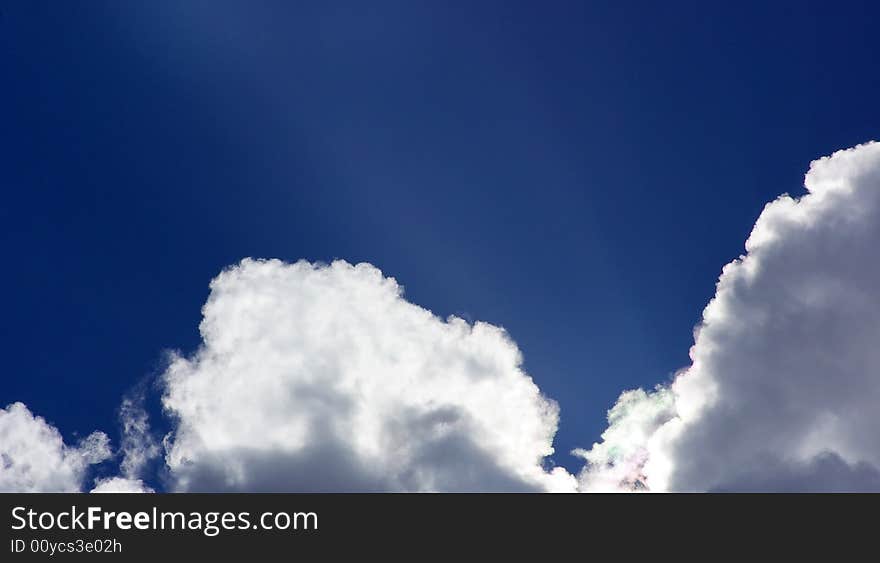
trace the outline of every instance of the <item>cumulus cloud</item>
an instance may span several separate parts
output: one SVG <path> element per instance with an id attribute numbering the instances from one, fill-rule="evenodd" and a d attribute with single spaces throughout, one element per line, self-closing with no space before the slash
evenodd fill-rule
<path id="1" fill-rule="evenodd" d="M 59 431 L 41 417 L 33 415 L 24 404 L 16 402 L 0 410 L 0 492 L 76 492 L 80 491 L 89 466 L 104 461 L 111 456 L 108 436 L 101 432 L 96 432 L 83 439 L 75 446 L 66 445 Z"/>
<path id="2" fill-rule="evenodd" d="M 329 265 L 247 259 L 214 278 L 201 322 L 202 346 L 192 357 L 174 356 L 163 378 L 163 406 L 176 425 L 174 433 L 166 438 L 166 462 L 172 489 L 184 491 L 228 490 L 247 491 L 524 491 L 575 490 L 575 479 L 563 469 L 547 467 L 559 415 L 556 403 L 544 397 L 521 366 L 521 353 L 503 329 L 484 323 L 471 324 L 454 317 L 444 320 L 403 299 L 401 286 L 369 264 L 352 265 L 340 260 Z"/>
<path id="3" fill-rule="evenodd" d="M 622 490 L 644 491 L 646 478 L 643 469 L 648 453 L 646 444 L 658 427 L 672 418 L 675 412 L 674 395 L 668 388 L 658 387 L 654 392 L 648 393 L 641 389 L 624 392 L 608 414 L 609 427 L 602 435 L 602 442 L 595 444 L 591 450 L 576 449 L 573 453 L 585 459 L 589 470 L 581 476 L 580 485 L 581 492 L 598 492 Z"/>
<path id="4" fill-rule="evenodd" d="M 796 199 L 786 195 L 767 205 L 746 242 L 746 254 L 724 267 L 715 295 L 704 311 L 690 355 L 693 363 L 674 377 L 674 381 L 651 392 L 637 390 L 624 393 L 609 414 L 609 428 L 591 450 L 578 452 L 588 463 L 579 478 L 584 490 L 720 491 L 741 490 L 880 490 L 880 409 L 880 259 L 880 143 L 868 143 L 813 162 L 804 180 L 808 194 Z"/>
<path id="5" fill-rule="evenodd" d="M 329 265 L 246 259 L 214 278 L 200 328 L 203 342 L 194 355 L 173 355 L 160 381 L 163 407 L 173 429 L 161 444 L 152 435 L 140 392 L 123 400 L 120 475 L 97 480 L 92 492 L 149 492 L 150 462 L 164 453 L 163 488 L 183 491 L 880 491 L 880 345 L 880 260 L 880 144 L 870 143 L 813 162 L 805 178 L 807 194 L 797 199 L 785 195 L 766 206 L 746 243 L 746 253 L 726 266 L 695 333 L 690 363 L 667 384 L 624 392 L 608 414 L 609 426 L 592 448 L 573 452 L 587 462 L 577 478 L 549 462 L 559 411 L 523 370 L 520 350 L 501 327 L 449 317 L 446 321 L 404 299 L 401 286 L 371 265 L 339 261 Z M 81 491 L 89 466 L 111 457 L 108 436 L 96 432 L 74 446 L 65 445 L 58 431 L 19 402 L 0 410 L 0 491 Z"/>
<path id="6" fill-rule="evenodd" d="M 93 493 L 151 493 L 155 492 L 152 488 L 148 486 L 141 480 L 122 477 L 111 477 L 97 480 L 96 485 L 90 492 Z"/>

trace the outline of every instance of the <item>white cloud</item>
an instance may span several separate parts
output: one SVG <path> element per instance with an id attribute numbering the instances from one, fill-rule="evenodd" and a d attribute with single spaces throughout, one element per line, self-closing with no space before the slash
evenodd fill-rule
<path id="1" fill-rule="evenodd" d="M 590 452 L 580 452 L 589 461 L 580 478 L 582 488 L 590 490 L 632 489 L 634 481 L 652 490 L 880 490 L 880 409 L 880 221 L 880 144 L 870 143 L 813 162 L 804 182 L 809 193 L 798 199 L 784 196 L 766 206 L 746 244 L 747 254 L 724 267 L 715 296 L 706 308 L 691 351 L 692 365 L 678 374 L 670 385 L 651 393 L 625 392 L 609 415 L 610 427 Z"/>
<path id="2" fill-rule="evenodd" d="M 746 254 L 725 267 L 695 335 L 690 365 L 654 391 L 626 391 L 609 412 L 609 427 L 592 449 L 576 451 L 587 463 L 577 480 L 563 469 L 548 467 L 559 411 L 522 370 L 520 350 L 501 328 L 452 318 L 445 321 L 404 299 L 398 283 L 368 264 L 351 265 L 341 261 L 328 265 L 246 259 L 213 280 L 201 327 L 203 344 L 192 357 L 174 356 L 162 378 L 163 404 L 175 430 L 164 441 L 167 487 L 182 491 L 400 491 L 815 490 L 880 490 L 880 345 L 880 144 L 871 143 L 813 162 L 805 179 L 808 194 L 798 199 L 784 196 L 766 206 L 746 244 Z M 75 446 L 65 445 L 58 431 L 18 402 L 0 411 L 0 491 L 81 491 L 89 466 L 111 457 L 107 435 L 94 433 Z M 142 480 L 150 461 L 163 450 L 152 436 L 138 393 L 123 401 L 120 475 L 96 481 L 93 492 L 152 492 Z"/>
<path id="3" fill-rule="evenodd" d="M 113 478 L 100 479 L 96 482 L 96 486 L 89 492 L 94 493 L 152 493 L 156 491 L 144 484 L 142 480 L 138 479 L 132 479 L 121 477 L 111 477 Z"/>
<path id="4" fill-rule="evenodd" d="M 580 486 L 581 492 L 600 492 L 622 490 L 640 490 L 644 488 L 645 477 L 643 467 L 648 455 L 647 442 L 661 425 L 670 420 L 675 414 L 674 397 L 669 389 L 658 387 L 653 393 L 638 389 L 624 392 L 608 414 L 609 427 L 602 435 L 602 442 L 594 445 L 590 451 L 579 449 L 572 453 L 586 459 L 590 474 L 582 476 Z"/>
<path id="5" fill-rule="evenodd" d="M 0 492 L 76 492 L 80 490 L 88 467 L 111 457 L 108 437 L 104 433 L 96 432 L 83 439 L 75 446 L 65 445 L 61 433 L 41 417 L 33 415 L 23 403 L 14 403 L 0 410 Z"/>
<path id="6" fill-rule="evenodd" d="M 121 447 L 123 458 L 119 469 L 126 480 L 137 482 L 148 463 L 153 459 L 161 455 L 161 448 L 151 433 L 147 413 L 143 405 L 143 397 L 142 390 L 137 389 L 134 393 L 123 399 L 119 414 L 122 425 L 122 438 Z"/>
<path id="7" fill-rule="evenodd" d="M 123 399 L 119 412 L 119 416 L 122 427 L 122 437 L 121 448 L 122 460 L 119 465 L 120 475 L 96 480 L 92 493 L 151 493 L 155 491 L 140 479 L 148 463 L 161 454 L 161 449 L 150 431 L 147 412 L 143 407 L 143 388 L 137 387 L 131 394 Z"/>
<path id="8" fill-rule="evenodd" d="M 520 350 L 502 329 L 485 323 L 470 324 L 458 318 L 441 319 L 403 299 L 400 286 L 371 265 L 338 261 L 328 266 L 247 259 L 213 279 L 201 326 L 203 345 L 192 358 L 174 357 L 164 377 L 163 405 L 176 423 L 176 431 L 166 439 L 166 461 L 175 490 L 430 491 L 574 490 L 576 480 L 561 468 L 545 469 L 543 460 L 550 455 L 558 418 L 557 405 L 541 395 L 538 388 L 522 370 Z"/>

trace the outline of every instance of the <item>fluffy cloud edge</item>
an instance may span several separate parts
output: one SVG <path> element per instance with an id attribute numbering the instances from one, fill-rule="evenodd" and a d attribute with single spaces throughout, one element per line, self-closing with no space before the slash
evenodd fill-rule
<path id="1" fill-rule="evenodd" d="M 272 478 L 280 490 L 339 485 L 347 479 L 366 490 L 482 490 L 493 486 L 564 492 L 785 489 L 847 490 L 859 486 L 880 488 L 879 454 L 846 435 L 847 416 L 784 382 L 770 392 L 784 395 L 775 405 L 784 411 L 803 399 L 809 408 L 826 409 L 803 429 L 787 429 L 767 441 L 781 453 L 754 446 L 755 429 L 724 436 L 735 441 L 723 451 L 707 437 L 743 420 L 742 397 L 750 398 L 749 383 L 731 375 L 730 359 L 754 347 L 775 314 L 797 318 L 811 329 L 810 312 L 834 315 L 829 305 L 852 306 L 841 295 L 877 280 L 859 252 L 880 236 L 869 227 L 880 221 L 880 144 L 870 142 L 814 161 L 804 179 L 808 193 L 796 199 L 785 195 L 766 205 L 745 244 L 746 253 L 727 265 L 695 331 L 691 365 L 654 390 L 626 390 L 608 413 L 609 425 L 593 448 L 573 451 L 586 462 L 577 479 L 562 468 L 547 466 L 558 424 L 558 408 L 521 369 L 521 352 L 504 330 L 487 323 L 470 324 L 454 317 L 444 320 L 405 300 L 396 281 L 369 264 L 318 264 L 246 259 L 214 278 L 201 327 L 203 345 L 191 356 L 175 355 L 163 377 L 163 404 L 176 426 L 163 445 L 172 488 L 238 490 L 254 485 L 253 476 Z M 97 431 L 73 446 L 65 444 L 58 430 L 18 402 L 0 410 L 0 491 L 62 492 L 82 490 L 90 467 L 112 457 L 107 435 Z M 142 409 L 128 398 L 121 408 L 123 435 L 120 475 L 97 480 L 91 492 L 155 492 L 141 479 L 147 462 L 161 453 Z M 349 465 L 326 481 L 285 481 L 292 475 L 322 468 L 311 464 L 308 456 Z M 432 369 L 431 361 L 440 359 L 454 377 L 456 392 L 449 393 L 415 368 Z M 380 389 L 360 372 L 385 373 L 404 365 L 402 380 L 388 379 L 391 391 Z M 330 345 L 289 324 L 289 318 L 306 320 Z M 796 299 L 778 300 L 778 281 L 793 283 Z M 828 263 L 852 267 L 853 280 L 828 268 Z M 728 471 L 723 465 L 752 466 L 751 473 Z M 283 476 L 271 469 L 277 462 L 292 473 Z M 254 359 L 268 349 L 269 367 Z M 336 427 L 326 424 L 336 413 L 343 422 Z M 251 402 L 238 411 L 229 399 Z M 467 461 L 449 464 L 450 452 Z M 857 320 L 874 319 L 871 307 Z M 289 406 L 303 417 L 287 419 Z M 767 364 L 750 367 L 769 374 Z M 302 294 L 284 297 L 291 288 Z M 871 384 L 854 378 L 855 386 Z"/>
<path id="2" fill-rule="evenodd" d="M 0 410 L 0 492 L 81 492 L 89 466 L 103 462 L 112 456 L 109 438 L 102 432 L 94 432 L 72 446 L 65 444 L 60 432 L 43 418 L 35 415 L 22 402 L 15 402 Z"/>
<path id="3" fill-rule="evenodd" d="M 649 392 L 640 389 L 624 392 L 609 413 L 609 426 L 592 449 L 575 452 L 588 462 L 578 477 L 582 491 L 826 490 L 874 490 L 880 488 L 879 453 L 858 429 L 878 424 L 868 414 L 872 398 L 880 395 L 880 385 L 870 377 L 871 367 L 880 363 L 865 335 L 876 335 L 880 314 L 869 292 L 877 287 L 880 276 L 870 259 L 880 235 L 880 144 L 872 141 L 813 161 L 804 179 L 807 194 L 796 198 L 784 195 L 766 205 L 745 244 L 746 253 L 724 267 L 714 297 L 705 308 L 690 354 L 693 364 L 677 373 L 672 382 Z"/>
<path id="4" fill-rule="evenodd" d="M 557 403 L 545 397 L 521 367 L 522 353 L 503 329 L 484 322 L 470 323 L 452 316 L 445 320 L 404 299 L 401 286 L 370 264 L 286 262 L 248 258 L 221 273 L 211 282 L 211 294 L 203 309 L 202 346 L 192 357 L 175 356 L 164 376 L 164 407 L 178 425 L 166 441 L 166 464 L 178 490 L 266 487 L 270 490 L 574 490 L 576 480 L 562 468 L 545 469 L 558 421 Z"/>

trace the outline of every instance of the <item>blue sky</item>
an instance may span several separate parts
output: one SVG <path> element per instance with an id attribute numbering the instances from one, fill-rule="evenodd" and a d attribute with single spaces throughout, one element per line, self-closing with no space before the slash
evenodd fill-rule
<path id="1" fill-rule="evenodd" d="M 741 3 L 710 7 L 703 3 L 425 2 L 208 2 L 90 3 L 3 2 L 0 20 L 0 106 L 4 115 L 0 138 L 0 238 L 5 262 L 0 287 L 5 303 L 0 339 L 5 349 L 0 404 L 20 400 L 71 436 L 115 427 L 118 401 L 134 385 L 163 369 L 163 349 L 193 350 L 199 344 L 198 325 L 210 278 L 245 256 L 371 262 L 405 286 L 408 300 L 439 313 L 505 326 L 523 352 L 527 371 L 562 408 L 556 461 L 575 470 L 582 464 L 564 452 L 595 441 L 606 425 L 604 415 L 622 389 L 653 385 L 687 364 L 693 331 L 723 265 L 738 255 L 763 206 L 782 192 L 800 194 L 808 161 L 877 136 L 879 122 L 876 23 L 880 10 L 872 3 Z"/>

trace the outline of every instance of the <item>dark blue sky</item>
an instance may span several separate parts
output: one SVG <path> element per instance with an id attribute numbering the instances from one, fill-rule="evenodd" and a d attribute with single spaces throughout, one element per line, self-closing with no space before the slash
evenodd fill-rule
<path id="1" fill-rule="evenodd" d="M 798 193 L 809 160 L 879 136 L 878 3 L 779 3 L 631 2 L 204 2 L 2 2 L 0 21 L 0 224 L 3 357 L 0 404 L 21 400 L 71 437 L 99 428 L 116 435 L 115 411 L 124 392 L 161 368 L 163 349 L 194 350 L 208 282 L 220 269 L 246 256 L 370 261 L 406 285 L 408 299 L 443 316 L 453 313 L 505 326 L 523 350 L 530 375 L 562 407 L 557 462 L 578 468 L 565 451 L 597 440 L 608 408 L 622 389 L 658 383 L 686 364 L 693 330 L 723 264 L 742 252 L 743 243 L 764 203 L 783 192 Z"/>

